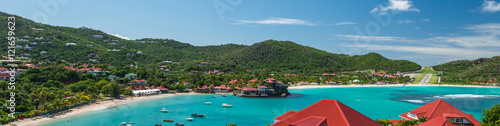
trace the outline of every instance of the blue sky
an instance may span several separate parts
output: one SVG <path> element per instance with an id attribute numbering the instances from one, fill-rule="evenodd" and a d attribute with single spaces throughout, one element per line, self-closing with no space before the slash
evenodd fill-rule
<path id="1" fill-rule="evenodd" d="M 217 45 L 231 43 L 248 45 L 270 39 L 293 41 L 302 45 L 308 46 L 334 53 L 351 54 L 358 55 L 373 52 L 377 52 L 390 59 L 403 59 L 410 60 L 425 66 L 429 66 L 454 60 L 498 56 L 500 52 L 500 0 L 442 0 L 436 1 L 424 0 L 317 0 L 313 1 L 293 0 L 175 0 L 146 2 L 140 1 L 106 0 L 107 1 L 89 0 L 82 1 L 72 0 L 16 0 L 14 1 L 2 1 L 0 11 L 20 16 L 51 25 L 78 27 L 84 26 L 103 31 L 107 33 L 131 39 L 146 38 L 169 38 L 199 46 L 210 45 Z"/>

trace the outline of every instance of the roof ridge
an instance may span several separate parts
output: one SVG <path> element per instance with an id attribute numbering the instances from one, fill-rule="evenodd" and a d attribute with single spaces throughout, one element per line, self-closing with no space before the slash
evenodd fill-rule
<path id="1" fill-rule="evenodd" d="M 344 112 L 343 111 L 338 101 L 336 100 L 335 99 L 335 104 L 336 104 L 338 108 L 340 113 L 341 113 L 342 117 L 347 124 L 347 126 L 350 126 L 350 123 L 347 119 Z"/>
<path id="2" fill-rule="evenodd" d="M 433 109 L 429 115 L 428 119 L 429 118 L 431 118 L 434 113 L 437 109 L 438 107 L 443 101 L 442 99 L 438 99 L 438 103 L 435 105 Z"/>

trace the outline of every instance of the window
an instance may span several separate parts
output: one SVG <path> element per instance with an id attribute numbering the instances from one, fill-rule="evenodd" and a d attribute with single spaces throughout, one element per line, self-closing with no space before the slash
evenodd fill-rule
<path id="1" fill-rule="evenodd" d="M 410 112 L 406 115 L 409 117 L 414 119 L 418 119 L 417 115 L 413 113 Z"/>
<path id="2" fill-rule="evenodd" d="M 462 118 L 456 118 L 455 121 L 455 123 L 463 123 L 464 121 L 464 119 Z"/>

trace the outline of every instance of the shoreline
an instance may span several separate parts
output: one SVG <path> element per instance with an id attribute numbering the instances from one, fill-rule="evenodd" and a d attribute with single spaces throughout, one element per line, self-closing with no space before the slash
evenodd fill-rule
<path id="1" fill-rule="evenodd" d="M 383 85 L 367 84 L 362 85 L 360 84 L 351 84 L 349 85 L 304 85 L 298 86 L 288 87 L 288 89 L 303 89 L 322 88 L 334 88 L 353 87 L 394 87 L 403 86 L 408 87 L 427 86 L 439 86 L 458 87 L 473 87 L 490 88 L 500 88 L 500 87 L 496 86 L 491 86 L 473 85 L 461 85 L 443 84 L 439 84 L 441 85 L 435 84 L 394 84 L 387 84 Z"/>
<path id="2" fill-rule="evenodd" d="M 160 98 L 164 98 L 168 97 L 186 95 L 199 94 L 197 93 L 182 93 L 178 94 L 162 94 L 150 96 L 134 97 L 129 97 L 125 99 L 104 100 L 78 107 L 73 108 L 62 112 L 52 114 L 53 117 L 46 117 L 38 116 L 34 119 L 30 118 L 26 118 L 23 120 L 18 121 L 11 124 L 5 124 L 6 126 L 9 125 L 30 126 L 34 126 L 38 125 L 52 121 L 69 117 L 74 116 L 81 115 L 86 113 L 98 111 L 107 109 L 115 106 L 128 104 L 131 103 L 143 101 L 152 100 Z"/>
<path id="3" fill-rule="evenodd" d="M 14 122 L 11 124 L 5 124 L 8 125 L 20 125 L 24 126 L 25 125 L 34 126 L 69 117 L 80 115 L 87 113 L 103 110 L 116 106 L 121 105 L 137 102 L 152 100 L 160 98 L 164 98 L 168 97 L 186 95 L 195 95 L 200 93 L 189 92 L 191 93 L 169 94 L 163 94 L 151 96 L 135 97 L 129 97 L 125 99 L 104 100 L 78 107 L 67 110 L 59 113 L 55 113 L 50 116 L 54 117 L 45 117 L 39 116 L 35 119 L 30 118 L 26 118 L 20 121 Z M 467 85 L 455 85 L 443 84 L 439 85 L 435 84 L 390 84 L 383 85 L 367 84 L 362 85 L 358 84 L 351 84 L 349 85 L 305 85 L 289 87 L 288 89 L 303 89 L 326 88 L 342 88 L 347 87 L 345 88 L 352 87 L 394 87 L 401 86 L 405 85 L 405 87 L 433 86 L 461 87 L 470 87 L 493 88 L 500 88 L 500 87 L 496 86 Z"/>

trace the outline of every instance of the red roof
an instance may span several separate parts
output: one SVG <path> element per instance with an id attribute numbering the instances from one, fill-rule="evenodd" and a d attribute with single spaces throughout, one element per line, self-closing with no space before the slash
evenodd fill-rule
<path id="1" fill-rule="evenodd" d="M 220 85 L 222 86 L 215 87 L 215 89 L 225 89 L 229 90 L 230 88 L 231 87 L 224 85 Z"/>
<path id="2" fill-rule="evenodd" d="M 266 88 L 266 86 L 258 86 L 258 88 Z"/>
<path id="3" fill-rule="evenodd" d="M 145 90 L 147 89 L 143 86 L 145 85 L 139 85 L 141 86 L 136 89 L 139 90 Z"/>
<path id="4" fill-rule="evenodd" d="M 132 86 L 130 86 L 125 89 L 129 90 L 127 89 L 137 90 L 137 88 L 135 88 L 135 87 L 131 85 Z"/>
<path id="5" fill-rule="evenodd" d="M 264 80 L 266 83 L 282 83 L 273 78 L 268 78 Z"/>
<path id="6" fill-rule="evenodd" d="M 0 74 L 0 77 L 12 77 L 8 74 Z"/>
<path id="7" fill-rule="evenodd" d="M 258 80 L 254 79 L 252 79 L 248 81 L 250 82 L 248 83 L 252 82 L 256 82 Z"/>
<path id="8" fill-rule="evenodd" d="M 457 126 L 451 122 L 447 119 L 443 117 L 438 117 L 440 118 L 435 118 L 427 121 L 418 125 L 415 126 Z"/>
<path id="9" fill-rule="evenodd" d="M 290 125 L 295 126 L 327 126 L 327 122 L 325 117 L 310 116 L 310 117 L 304 119 L 290 124 Z"/>
<path id="10" fill-rule="evenodd" d="M 239 80 L 236 79 L 232 80 L 228 83 L 233 84 L 234 84 L 238 82 L 238 81 Z"/>
<path id="11" fill-rule="evenodd" d="M 446 102 L 441 99 L 437 100 L 420 107 L 400 115 L 399 116 L 406 119 L 417 120 L 415 119 L 407 116 L 408 113 L 413 113 L 417 115 L 417 119 L 418 118 L 424 117 L 422 116 L 428 117 L 429 121 L 438 118 L 457 117 L 461 117 L 466 119 L 470 122 L 475 126 L 480 126 L 481 124 L 480 122 L 473 117 L 473 115 L 465 113 Z"/>
<path id="12" fill-rule="evenodd" d="M 275 120 L 282 120 L 298 112 L 299 111 L 290 110 L 292 111 L 289 111 L 275 118 Z"/>
<path id="13" fill-rule="evenodd" d="M 202 85 L 204 86 L 199 86 L 196 88 L 200 89 L 204 89 L 209 87 L 206 85 Z"/>
<path id="14" fill-rule="evenodd" d="M 329 126 L 380 126 L 382 125 L 351 108 L 337 101 L 337 100 L 324 99 L 300 111 L 293 113 L 289 116 L 284 118 L 285 119 L 280 120 L 271 126 L 287 126 L 295 124 L 302 125 L 318 125 L 322 123 Z M 326 119 L 322 121 L 321 118 Z M 307 121 L 307 124 L 303 123 Z"/>
<path id="15" fill-rule="evenodd" d="M 6 70 L 8 69 L 4 67 L 0 67 L 1 70 Z"/>
<path id="16" fill-rule="evenodd" d="M 244 88 L 241 90 L 253 91 L 257 91 L 257 89 L 255 88 Z"/>
<path id="17" fill-rule="evenodd" d="M 157 87 L 157 89 L 164 90 L 168 90 L 168 89 L 162 86 L 158 86 L 160 87 Z"/>

